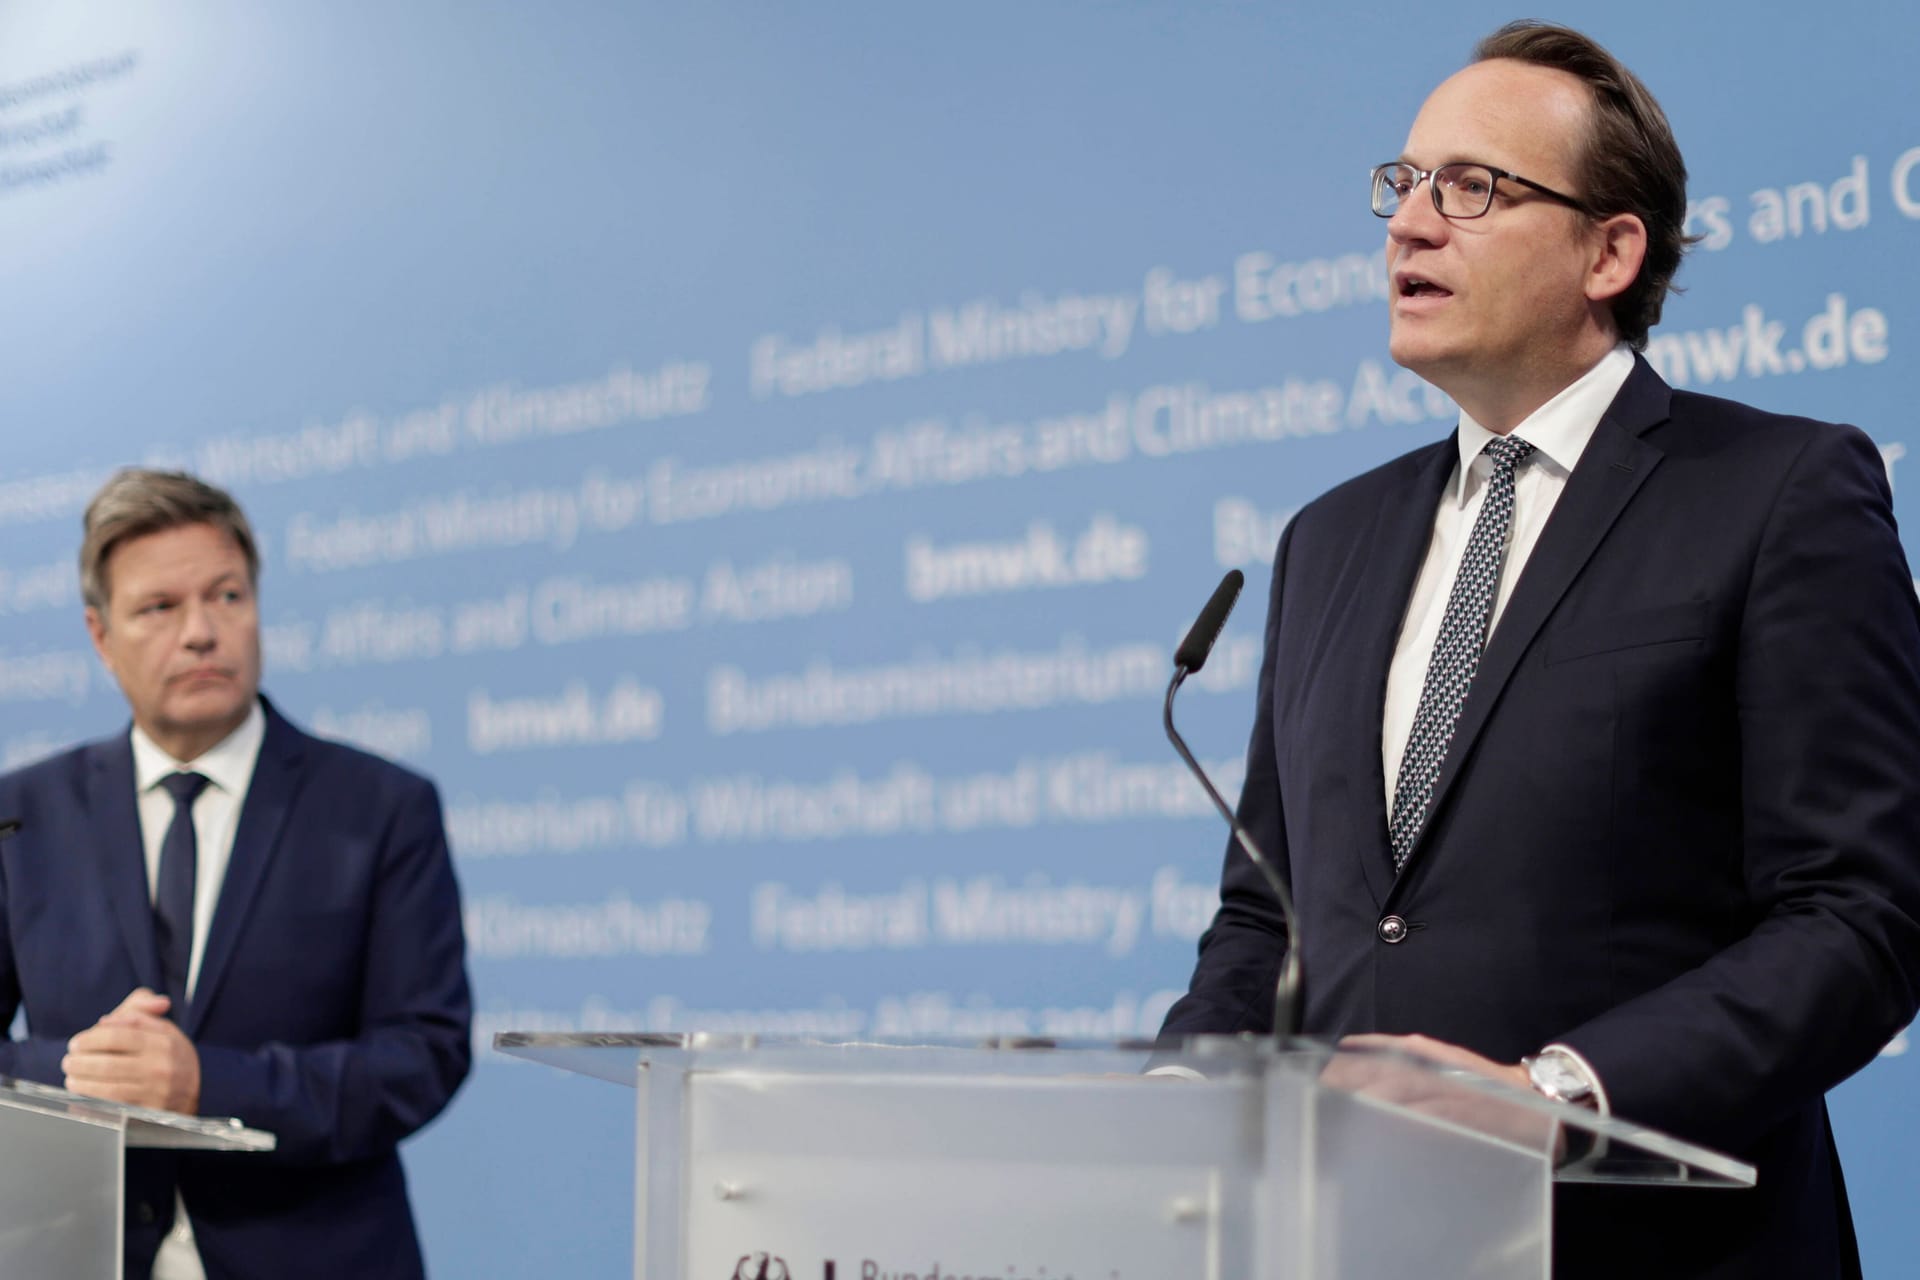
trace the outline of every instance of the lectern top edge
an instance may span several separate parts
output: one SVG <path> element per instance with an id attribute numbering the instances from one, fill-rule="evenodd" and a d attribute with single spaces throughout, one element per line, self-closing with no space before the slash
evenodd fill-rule
<path id="1" fill-rule="evenodd" d="M 0 1106 L 61 1115 L 74 1120 L 113 1128 L 125 1127 L 127 1146 L 254 1152 L 268 1152 L 277 1146 L 274 1134 L 246 1127 L 238 1118 L 191 1116 L 92 1097 L 29 1081 L 0 1076 Z"/>
<path id="2" fill-rule="evenodd" d="M 1754 1185 L 1753 1166 L 1641 1125 L 1548 1100 L 1533 1092 L 1391 1049 L 1346 1047 L 1300 1037 L 1281 1044 L 1269 1037 L 1218 1036 L 1110 1042 L 1041 1040 L 1029 1037 L 899 1041 L 841 1041 L 732 1033 L 606 1032 L 593 1033 L 501 1032 L 493 1046 L 505 1054 L 634 1088 L 663 1071 L 680 1078 L 751 1076 L 799 1079 L 860 1078 L 868 1090 L 904 1088 L 964 1079 L 1034 1088 L 1177 1088 L 1174 1083 L 1141 1077 L 1155 1066 L 1183 1066 L 1207 1090 L 1309 1090 L 1500 1144 L 1552 1150 L 1560 1133 L 1583 1133 L 1594 1157 L 1556 1169 L 1560 1181 L 1741 1187 Z"/>

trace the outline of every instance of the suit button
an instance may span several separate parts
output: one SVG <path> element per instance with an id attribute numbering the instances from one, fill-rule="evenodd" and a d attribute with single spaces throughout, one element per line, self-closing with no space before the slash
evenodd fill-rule
<path id="1" fill-rule="evenodd" d="M 154 1224 L 157 1218 L 156 1210 L 151 1203 L 143 1201 L 137 1204 L 135 1211 L 135 1218 L 140 1225 L 149 1226 Z"/>
<path id="2" fill-rule="evenodd" d="M 1376 929 L 1378 937 L 1387 944 L 1398 944 L 1406 938 L 1408 931 L 1408 925 L 1403 918 L 1397 915 L 1388 915 L 1380 920 Z"/>

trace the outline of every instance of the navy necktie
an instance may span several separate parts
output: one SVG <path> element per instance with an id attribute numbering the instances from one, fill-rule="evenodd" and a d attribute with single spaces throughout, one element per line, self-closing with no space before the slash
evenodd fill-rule
<path id="1" fill-rule="evenodd" d="M 1446 606 L 1399 771 L 1390 818 L 1390 842 L 1395 872 L 1403 869 L 1424 823 L 1440 771 L 1473 680 L 1487 635 L 1491 608 L 1504 563 L 1515 500 L 1515 469 L 1535 450 L 1532 444 L 1515 436 L 1496 437 L 1483 448 L 1492 465 L 1483 504 L 1473 527 Z"/>
<path id="2" fill-rule="evenodd" d="M 165 990 L 172 1002 L 171 1016 L 177 1022 L 185 1016 L 193 937 L 193 920 L 197 862 L 197 841 L 192 814 L 193 801 L 210 780 L 198 773 L 172 773 L 159 781 L 175 802 L 175 812 L 162 843 L 154 906 L 155 933 Z"/>

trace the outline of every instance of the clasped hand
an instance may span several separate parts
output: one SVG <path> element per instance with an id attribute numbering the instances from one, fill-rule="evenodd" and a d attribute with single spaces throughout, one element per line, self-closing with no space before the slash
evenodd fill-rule
<path id="1" fill-rule="evenodd" d="M 61 1062 L 65 1088 L 72 1092 L 144 1107 L 190 1115 L 198 1113 L 201 1076 L 197 1051 L 177 1025 L 166 1017 L 171 1000 L 146 988 L 136 988 L 113 1010 L 88 1029 L 70 1039 Z"/>

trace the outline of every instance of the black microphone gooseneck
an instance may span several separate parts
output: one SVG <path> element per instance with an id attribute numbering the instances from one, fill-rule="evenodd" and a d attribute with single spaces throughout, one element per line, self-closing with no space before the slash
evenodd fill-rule
<path id="1" fill-rule="evenodd" d="M 1244 585 L 1244 573 L 1234 568 L 1225 575 L 1179 646 L 1174 657 L 1175 670 L 1165 699 L 1164 724 L 1170 741 L 1228 823 L 1239 846 L 1267 880 L 1281 910 L 1287 934 L 1280 975 L 1275 989 L 1274 1036 L 1284 1042 L 1299 1032 L 1299 993 L 1301 978 L 1298 923 L 1289 891 L 1264 854 L 1259 850 L 1175 728 L 1172 712 L 1175 695 L 1188 675 L 1198 672 L 1204 665 Z"/>

